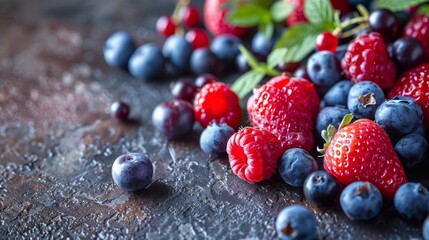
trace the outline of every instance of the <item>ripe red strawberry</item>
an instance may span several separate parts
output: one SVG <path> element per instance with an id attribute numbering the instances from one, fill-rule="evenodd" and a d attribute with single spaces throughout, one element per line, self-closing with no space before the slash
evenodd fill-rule
<path id="1" fill-rule="evenodd" d="M 345 72 L 347 77 L 354 83 L 362 81 L 372 81 L 378 84 L 383 89 L 389 88 L 393 85 L 396 75 L 396 70 L 394 62 L 390 58 L 387 50 L 387 46 L 384 44 L 383 39 L 379 33 L 373 32 L 374 33 L 359 35 L 353 42 L 349 44 L 347 51 L 342 61 L 342 68 Z"/>
<path id="2" fill-rule="evenodd" d="M 272 79 L 258 89 L 253 96 L 250 97 L 247 105 L 250 121 L 253 126 L 267 129 L 277 135 L 282 144 L 283 151 L 295 147 L 303 148 L 308 151 L 312 149 L 314 144 L 313 133 L 313 126 L 319 110 L 319 99 L 313 84 L 307 80 L 299 78 L 291 78 L 287 76 L 280 76 Z"/>
<path id="3" fill-rule="evenodd" d="M 238 129 L 242 116 L 242 110 L 240 106 L 240 102 L 238 96 L 223 83 L 219 82 L 216 82 L 207 84 L 200 90 L 195 97 L 194 102 L 195 117 L 198 122 L 205 128 L 211 123 L 224 123 L 235 129 Z"/>
<path id="4" fill-rule="evenodd" d="M 429 64 L 425 63 L 415 67 L 412 69 L 404 73 L 395 84 L 389 91 L 387 95 L 389 99 L 399 95 L 400 96 L 407 96 L 415 99 L 422 109 L 424 114 L 424 122 L 426 129 L 429 129 Z"/>
<path id="5" fill-rule="evenodd" d="M 308 21 L 304 13 L 304 4 L 305 0 L 284 0 L 287 2 L 294 5 L 295 7 L 293 11 L 291 12 L 287 18 L 287 22 L 288 26 L 291 26 Z M 331 0 L 331 3 L 333 7 L 341 12 L 341 16 L 345 15 L 346 14 L 352 10 L 348 1 L 342 0 Z"/>
<path id="6" fill-rule="evenodd" d="M 368 119 L 361 119 L 349 124 L 353 117 L 350 113 L 344 117 L 339 129 L 335 134 L 335 130 L 331 125 L 325 133 L 331 132 L 330 136 L 324 136 L 324 139 L 328 142 L 325 146 L 326 151 L 320 151 L 325 153 L 324 160 L 324 166 L 325 170 L 333 175 L 343 184 L 349 184 L 356 181 L 368 181 L 376 185 L 385 199 L 393 199 L 396 191 L 401 185 L 407 182 L 407 177 L 399 159 L 396 154 L 387 133 L 376 123 Z"/>
<path id="7" fill-rule="evenodd" d="M 242 129 L 238 132 L 232 135 L 227 144 L 227 151 L 232 171 L 239 177 L 250 182 L 259 182 L 270 178 L 277 169 L 278 161 L 283 152 L 281 149 L 281 144 L 274 134 L 267 130 L 251 127 L 247 127 Z"/>
<path id="8" fill-rule="evenodd" d="M 429 61 L 429 15 L 417 15 L 405 26 L 403 34 L 404 36 L 408 36 L 416 38 L 423 44 L 425 51 L 425 55 L 426 61 Z"/>
<path id="9" fill-rule="evenodd" d="M 247 33 L 247 28 L 238 27 L 230 24 L 226 21 L 226 17 L 228 12 L 228 10 L 224 8 L 223 4 L 228 0 L 206 0 L 204 8 L 204 19 L 205 25 L 207 29 L 211 34 L 215 36 L 226 33 L 234 35 L 240 37 Z"/>

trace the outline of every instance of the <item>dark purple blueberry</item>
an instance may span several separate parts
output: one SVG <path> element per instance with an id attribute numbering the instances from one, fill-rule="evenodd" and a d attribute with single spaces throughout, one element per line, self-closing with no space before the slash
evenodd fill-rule
<path id="1" fill-rule="evenodd" d="M 234 129 L 225 124 L 219 124 L 213 123 L 215 124 L 211 124 L 206 128 L 205 128 L 200 137 L 200 146 L 203 151 L 208 154 L 216 155 L 221 155 L 226 153 L 226 149 L 227 143 L 230 137 L 235 133 Z"/>
<path id="2" fill-rule="evenodd" d="M 369 81 L 363 81 L 355 84 L 351 87 L 348 95 L 347 106 L 350 112 L 354 115 L 356 119 L 365 118 L 373 120 L 375 113 L 377 109 L 385 100 L 384 92 L 376 83 Z"/>
<path id="3" fill-rule="evenodd" d="M 341 73 L 342 71 L 340 62 L 333 52 L 326 51 L 319 51 L 311 55 L 307 63 L 306 69 L 308 74 L 310 78 L 313 83 L 322 87 L 328 87 L 333 85 L 333 84 L 341 79 Z"/>
<path id="4" fill-rule="evenodd" d="M 271 39 L 267 39 L 263 32 L 258 31 L 253 37 L 251 43 L 251 48 L 253 52 L 261 56 L 262 56 L 265 60 L 272 50 L 275 43 L 277 41 L 284 31 L 284 29 L 277 29 L 274 33 Z"/>
<path id="5" fill-rule="evenodd" d="M 216 56 L 219 60 L 227 64 L 230 68 L 234 68 L 238 54 L 240 53 L 239 46 L 241 44 L 241 40 L 237 37 L 233 35 L 229 34 L 221 34 L 223 35 L 216 36 L 213 40 L 210 49 Z"/>
<path id="6" fill-rule="evenodd" d="M 192 106 L 189 102 L 182 100 L 173 100 L 171 101 L 165 101 L 159 104 L 154 110 L 152 116 L 152 122 L 156 130 L 157 130 L 169 139 L 176 139 L 184 137 L 188 135 L 192 131 L 195 120 L 194 117 L 194 111 Z"/>
<path id="7" fill-rule="evenodd" d="M 395 41 L 390 49 L 391 55 L 395 61 L 398 67 L 403 68 L 401 69 L 406 70 L 418 65 L 423 61 L 425 55 L 425 51 L 423 46 L 421 42 L 417 39 L 412 37 L 404 37 Z"/>
<path id="8" fill-rule="evenodd" d="M 423 232 L 423 236 L 424 240 L 428 240 L 429 238 L 429 215 L 424 222 L 422 232 Z"/>
<path id="9" fill-rule="evenodd" d="M 302 66 L 300 67 L 294 72 L 293 77 L 297 78 L 301 78 L 311 81 L 309 76 L 306 70 L 305 66 Z"/>
<path id="10" fill-rule="evenodd" d="M 339 194 L 341 187 L 339 181 L 332 175 L 325 171 L 317 171 L 310 174 L 305 181 L 303 187 L 304 194 L 308 200 L 312 202 L 317 205 L 327 205 L 333 202 Z"/>
<path id="11" fill-rule="evenodd" d="M 196 87 L 194 83 L 187 79 L 183 79 L 171 85 L 171 91 L 173 98 L 178 99 L 184 100 L 190 102 L 192 101 L 196 93 L 197 88 Z"/>
<path id="12" fill-rule="evenodd" d="M 110 108 L 110 112 L 112 116 L 120 120 L 124 121 L 128 119 L 130 111 L 130 107 L 125 103 L 117 101 L 112 104 Z"/>
<path id="13" fill-rule="evenodd" d="M 115 160 L 112 166 L 112 176 L 115 183 L 122 189 L 126 191 L 133 191 L 140 190 L 145 188 L 151 183 L 153 174 L 153 168 L 152 164 L 150 160 L 146 155 L 138 153 L 129 153 L 120 156 Z"/>
<path id="14" fill-rule="evenodd" d="M 375 218 L 381 212 L 383 199 L 379 190 L 373 184 L 369 182 L 358 181 L 350 184 L 343 190 L 340 196 L 340 204 L 342 209 L 349 219 L 358 221 L 369 220 Z"/>
<path id="15" fill-rule="evenodd" d="M 393 12 L 387 9 L 379 9 L 372 12 L 369 17 L 369 24 L 372 30 L 381 34 L 383 38 L 386 42 L 390 42 L 395 39 L 398 35 L 400 31 L 400 22 L 399 20 Z"/>
<path id="16" fill-rule="evenodd" d="M 216 56 L 210 49 L 206 48 L 200 48 L 195 50 L 194 50 L 191 56 L 191 60 L 190 64 L 192 72 L 197 75 L 203 74 L 204 73 L 215 74 L 219 74 L 219 71 L 221 67 L 221 63 Z"/>
<path id="17" fill-rule="evenodd" d="M 293 148 L 288 150 L 281 156 L 278 168 L 280 175 L 285 182 L 290 185 L 296 187 L 302 187 L 305 180 L 310 173 L 318 170 L 318 165 L 314 158 L 306 151 L 300 148 Z"/>
<path id="18" fill-rule="evenodd" d="M 283 240 L 304 239 L 316 239 L 317 235 L 317 223 L 316 219 L 314 215 L 310 210 L 303 206 L 299 205 L 293 205 L 285 208 L 278 214 L 275 222 L 275 226 L 278 237 Z"/>
<path id="19" fill-rule="evenodd" d="M 349 91 L 352 86 L 352 83 L 348 80 L 343 80 L 336 83 L 328 90 L 324 96 L 323 101 L 324 99 L 325 106 L 333 106 L 338 105 L 347 106 L 347 99 Z"/>
<path id="20" fill-rule="evenodd" d="M 171 65 L 174 70 L 179 73 L 183 73 L 189 70 L 190 59 L 193 49 L 192 45 L 182 36 L 178 35 L 171 35 L 165 42 L 162 51 L 163 55 Z"/>
<path id="21" fill-rule="evenodd" d="M 156 45 L 152 43 L 148 43 L 141 46 L 133 53 L 128 63 L 128 67 L 131 74 L 133 77 L 143 80 L 147 80 L 159 77 L 163 74 L 165 65 L 165 60 L 160 49 Z"/>
<path id="22" fill-rule="evenodd" d="M 317 117 L 316 128 L 319 134 L 323 131 L 321 130 L 326 130 L 329 125 L 333 125 L 337 130 L 339 126 L 339 125 L 346 114 L 349 114 L 349 110 L 343 106 L 330 106 L 323 108 L 319 113 Z"/>
<path id="23" fill-rule="evenodd" d="M 114 67 L 119 67 L 123 68 L 127 67 L 128 62 L 130 58 L 136 47 L 131 37 L 128 33 L 122 32 L 116 32 L 107 39 L 105 43 L 103 51 L 105 60 L 108 65 Z"/>
<path id="24" fill-rule="evenodd" d="M 343 45 L 339 45 L 336 49 L 335 53 L 334 53 L 338 60 L 339 58 L 340 62 L 344 57 L 346 53 L 348 48 L 348 44 L 341 44 Z"/>
<path id="25" fill-rule="evenodd" d="M 408 182 L 402 185 L 396 192 L 394 198 L 394 205 L 397 211 L 405 220 L 409 221 L 420 222 L 424 220 L 428 216 L 429 210 L 429 193 L 427 189 L 423 185 L 419 183 Z"/>
<path id="26" fill-rule="evenodd" d="M 195 86 L 200 89 L 205 85 L 209 83 L 212 83 L 218 81 L 217 77 L 214 76 L 210 74 L 200 74 L 195 80 Z"/>
<path id="27" fill-rule="evenodd" d="M 252 69 L 248 63 L 247 59 L 244 55 L 240 53 L 237 57 L 236 63 L 239 71 L 242 73 L 244 73 Z"/>
<path id="28" fill-rule="evenodd" d="M 396 140 L 403 136 L 413 132 L 422 124 L 423 120 L 423 112 L 421 108 L 415 101 L 413 98 L 400 96 L 397 96 L 392 99 L 384 102 L 379 106 L 375 113 L 375 122 L 381 126 L 388 134 L 392 140 Z"/>
<path id="29" fill-rule="evenodd" d="M 415 169 L 421 165 L 425 160 L 427 156 L 428 152 L 428 144 L 425 138 L 415 133 L 413 133 L 403 137 L 396 143 L 394 148 L 396 153 L 401 161 L 403 166 L 407 169 Z"/>

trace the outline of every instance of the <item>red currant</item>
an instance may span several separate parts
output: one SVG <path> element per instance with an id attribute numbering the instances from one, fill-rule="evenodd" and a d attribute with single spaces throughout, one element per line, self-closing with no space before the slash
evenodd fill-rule
<path id="1" fill-rule="evenodd" d="M 203 29 L 197 28 L 195 29 L 193 29 L 187 32 L 185 36 L 186 40 L 191 43 L 194 49 L 203 48 L 209 47 L 210 43 L 210 40 L 208 35 Z"/>
<path id="2" fill-rule="evenodd" d="M 159 34 L 167 38 L 172 35 L 175 34 L 176 30 L 176 25 L 171 17 L 165 16 L 163 16 L 159 18 L 156 23 L 156 28 Z"/>
<path id="3" fill-rule="evenodd" d="M 325 51 L 335 52 L 336 49 L 339 43 L 338 38 L 331 33 L 329 32 L 324 32 L 320 34 L 319 34 L 316 39 L 316 48 L 318 51 L 322 51 L 327 50 Z"/>
<path id="4" fill-rule="evenodd" d="M 183 12 L 182 18 L 181 20 L 184 25 L 189 28 L 198 27 L 200 26 L 200 14 L 198 9 L 192 6 L 188 6 Z"/>

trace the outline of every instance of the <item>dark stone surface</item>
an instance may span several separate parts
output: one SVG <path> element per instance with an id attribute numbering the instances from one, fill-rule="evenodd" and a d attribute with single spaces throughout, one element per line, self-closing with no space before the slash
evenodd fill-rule
<path id="1" fill-rule="evenodd" d="M 153 130 L 150 121 L 151 112 L 156 104 L 170 97 L 168 91 L 169 79 L 145 83 L 134 79 L 124 72 L 107 67 L 102 58 L 103 41 L 115 30 L 128 30 L 140 44 L 149 41 L 162 42 L 154 30 L 155 21 L 160 14 L 169 14 L 173 8 L 173 1 L 167 0 L 150 1 L 146 0 L 107 1 L 101 0 L 47 1 L 2 0 L 0 4 L 0 239 L 52 238 L 151 239 L 268 239 L 275 238 L 274 223 L 277 212 L 285 206 L 297 203 L 311 208 L 317 217 L 320 239 L 407 239 L 421 236 L 421 225 L 410 225 L 401 220 L 395 212 L 391 203 L 386 203 L 381 216 L 373 221 L 362 223 L 349 221 L 338 206 L 317 208 L 305 200 L 301 190 L 285 186 L 278 176 L 259 184 L 249 184 L 239 179 L 231 172 L 227 159 L 211 159 L 198 148 L 198 137 L 201 131 L 198 127 L 189 139 L 182 141 L 168 141 Z M 142 152 L 149 155 L 155 166 L 154 183 L 146 190 L 135 193 L 122 192 L 111 180 L 111 165 L 116 157 L 125 152 Z M 122 123 L 111 118 L 107 112 L 111 103 L 118 99 L 128 102 L 132 110 L 132 121 Z"/>

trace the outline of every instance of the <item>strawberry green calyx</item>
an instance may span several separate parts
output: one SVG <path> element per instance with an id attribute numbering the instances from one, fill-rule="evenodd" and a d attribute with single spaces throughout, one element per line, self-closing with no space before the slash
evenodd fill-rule
<path id="1" fill-rule="evenodd" d="M 317 148 L 317 151 L 322 154 L 325 154 L 325 152 L 328 146 L 329 146 L 337 131 L 337 130 L 333 125 L 329 125 L 326 130 L 322 130 L 321 135 L 325 142 L 323 146 L 323 148 Z M 346 114 L 343 118 L 339 126 L 338 130 L 344 127 L 344 126 L 349 125 L 354 117 L 352 114 Z"/>

